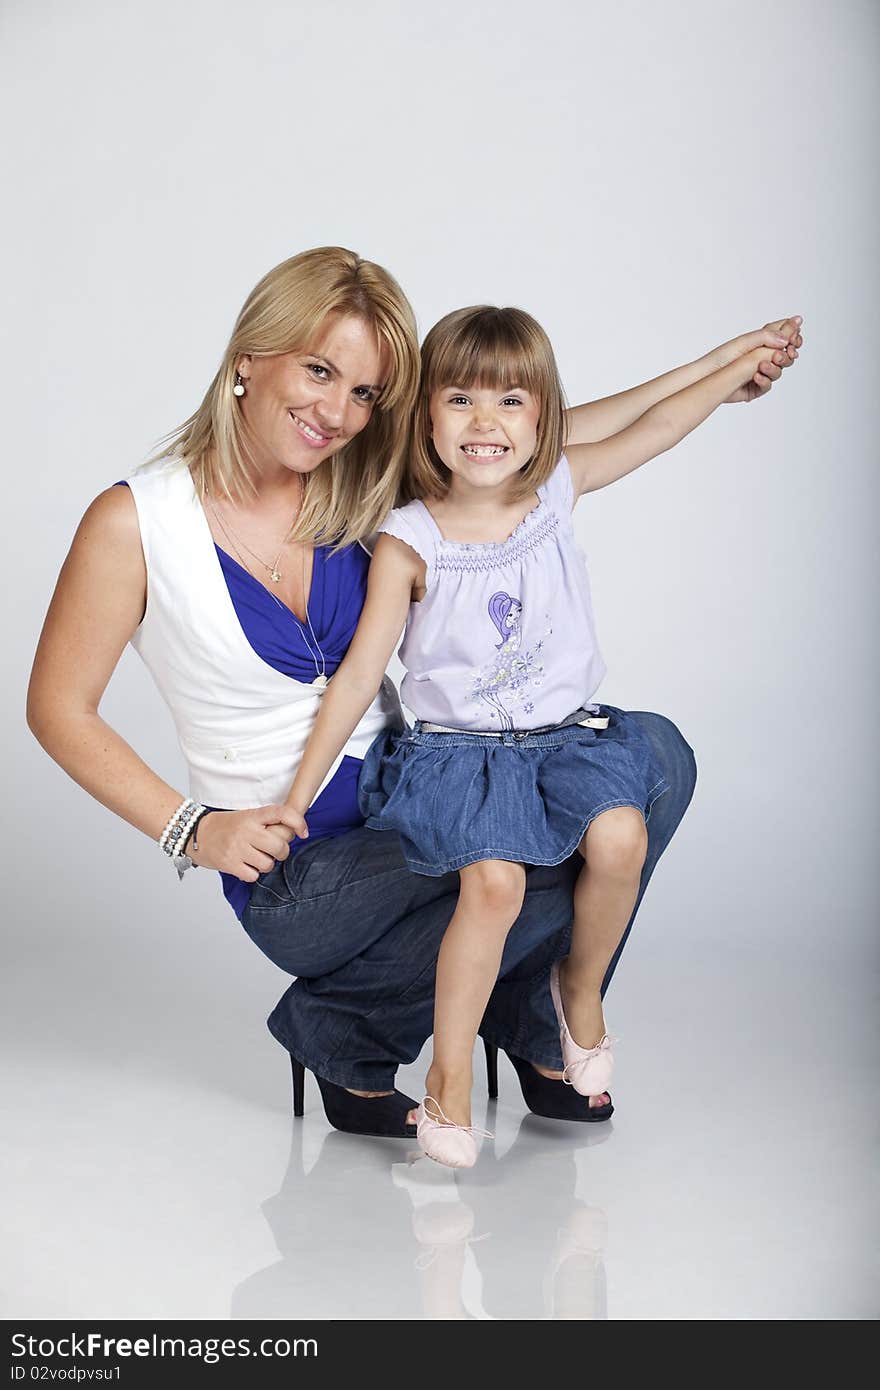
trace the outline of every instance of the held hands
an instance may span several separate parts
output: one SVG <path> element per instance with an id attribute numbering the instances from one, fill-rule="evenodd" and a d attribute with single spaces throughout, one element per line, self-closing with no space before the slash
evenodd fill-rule
<path id="1" fill-rule="evenodd" d="M 196 865 L 228 872 L 247 882 L 255 882 L 260 875 L 272 868 L 275 862 L 285 860 L 289 854 L 289 842 L 293 835 L 306 837 L 308 833 L 301 815 L 282 805 L 271 805 L 242 811 L 213 811 L 203 818 L 197 832 L 198 850 L 194 850 L 191 840 L 186 852 Z"/>
<path id="2" fill-rule="evenodd" d="M 303 812 L 299 811 L 295 806 L 288 802 L 282 809 L 284 813 L 284 823 L 290 827 L 298 838 L 306 840 L 309 836 L 309 831 Z"/>
<path id="3" fill-rule="evenodd" d="M 785 368 L 792 365 L 799 355 L 798 350 L 803 345 L 802 326 L 803 320 L 799 315 L 781 320 L 769 322 L 762 328 L 740 335 L 712 350 L 708 355 L 715 370 L 720 369 L 740 358 L 749 359 L 754 367 L 740 386 L 725 399 L 724 403 L 750 402 L 766 394 Z"/>

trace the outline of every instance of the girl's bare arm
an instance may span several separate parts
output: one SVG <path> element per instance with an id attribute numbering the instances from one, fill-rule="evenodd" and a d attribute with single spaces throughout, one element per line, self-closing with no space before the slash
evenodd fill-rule
<path id="1" fill-rule="evenodd" d="M 304 815 L 334 761 L 379 690 L 389 660 L 406 621 L 414 587 L 423 582 L 425 565 L 415 551 L 395 537 L 382 533 L 376 544 L 370 566 L 366 601 L 351 645 L 323 695 L 320 710 L 286 801 L 297 835 L 308 836 Z"/>
<path id="2" fill-rule="evenodd" d="M 747 401 L 766 393 L 785 367 L 790 366 L 803 342 L 799 324 L 792 318 L 767 323 L 764 328 L 739 336 L 720 345 L 696 360 L 623 392 L 571 408 L 567 413 L 568 428 L 567 446 L 599 441 L 619 432 L 639 418 L 653 405 L 702 379 L 741 356 L 759 347 L 766 348 L 753 375 L 726 399 L 733 401 Z"/>
<path id="3" fill-rule="evenodd" d="M 751 379 L 763 353 L 764 348 L 759 348 L 653 405 L 635 422 L 611 437 L 596 443 L 575 445 L 566 450 L 571 470 L 575 496 L 604 487 L 633 471 L 647 461 L 672 448 L 706 418 L 740 386 Z"/>

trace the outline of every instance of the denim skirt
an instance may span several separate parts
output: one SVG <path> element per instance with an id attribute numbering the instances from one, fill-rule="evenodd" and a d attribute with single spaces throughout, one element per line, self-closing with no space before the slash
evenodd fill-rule
<path id="1" fill-rule="evenodd" d="M 419 720 L 412 729 L 383 731 L 367 751 L 359 778 L 359 803 L 367 828 L 397 831 L 409 869 L 423 875 L 438 876 L 490 858 L 532 865 L 559 865 L 575 851 L 592 820 L 603 811 L 620 806 L 636 806 L 647 820 L 653 802 L 669 786 L 637 721 L 620 708 L 602 704 L 600 714 L 609 718 L 607 729 L 588 728 L 571 721 L 595 712 L 595 706 L 548 730 L 511 732 L 493 736 L 463 732 L 445 733 L 423 731 Z"/>

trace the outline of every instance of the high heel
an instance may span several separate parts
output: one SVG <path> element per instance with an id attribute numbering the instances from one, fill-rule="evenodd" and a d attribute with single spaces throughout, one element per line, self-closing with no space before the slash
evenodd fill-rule
<path id="1" fill-rule="evenodd" d="M 375 1137 L 416 1138 L 417 1132 L 416 1125 L 406 1121 L 407 1112 L 419 1109 L 415 1100 L 395 1090 L 391 1095 L 376 1097 L 361 1097 L 315 1074 L 327 1120 L 336 1129 L 345 1133 Z M 305 1066 L 291 1054 L 294 1117 L 303 1116 Z"/>
<path id="2" fill-rule="evenodd" d="M 562 1080 L 545 1077 L 535 1069 L 531 1062 L 506 1052 L 507 1056 L 517 1075 L 525 1104 L 533 1114 L 547 1119 L 594 1123 L 609 1120 L 614 1112 L 614 1106 L 610 1098 L 604 1106 L 593 1106 Z"/>
<path id="3" fill-rule="evenodd" d="M 433 1097 L 425 1096 L 417 1111 L 417 1135 L 419 1146 L 427 1156 L 444 1165 L 457 1168 L 469 1168 L 475 1164 L 478 1152 L 476 1135 L 492 1139 L 492 1133 L 470 1126 L 463 1126 L 450 1121 Z M 429 1112 L 427 1108 L 430 1103 L 435 1113 Z"/>
<path id="4" fill-rule="evenodd" d="M 487 1074 L 487 1086 L 489 1099 L 495 1100 L 498 1096 L 497 1060 L 498 1051 L 497 1046 L 484 1039 Z"/>
<path id="5" fill-rule="evenodd" d="M 304 1095 L 305 1067 L 295 1057 L 291 1056 L 293 1095 L 293 1112 L 295 1117 L 302 1117 L 304 1113 Z"/>
<path id="6" fill-rule="evenodd" d="M 559 974 L 559 961 L 553 963 L 550 974 L 550 992 L 559 1024 L 561 1049 L 564 1066 L 563 1079 L 582 1096 L 599 1095 L 606 1091 L 610 1082 L 613 1066 L 612 1041 L 606 1032 L 596 1047 L 585 1049 L 576 1043 L 569 1030 L 563 1012 Z"/>

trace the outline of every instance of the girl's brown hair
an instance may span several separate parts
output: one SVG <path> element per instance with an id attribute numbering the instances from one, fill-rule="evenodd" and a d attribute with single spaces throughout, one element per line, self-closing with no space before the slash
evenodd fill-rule
<path id="1" fill-rule="evenodd" d="M 256 286 L 241 309 L 218 371 L 197 411 L 162 441 L 161 457 L 178 456 L 187 462 L 200 497 L 223 494 L 241 501 L 256 489 L 244 418 L 233 390 L 237 365 L 243 355 L 272 356 L 305 349 L 319 334 L 328 314 L 355 315 L 373 326 L 389 362 L 387 380 L 366 427 L 305 479 L 305 498 L 289 539 L 348 545 L 374 532 L 395 502 L 402 483 L 419 375 L 418 337 L 413 312 L 398 283 L 381 267 L 341 247 L 323 247 L 304 252 L 277 265 Z"/>
<path id="2" fill-rule="evenodd" d="M 449 489 L 450 474 L 433 447 L 430 402 L 435 391 L 454 386 L 506 390 L 516 386 L 528 390 L 540 404 L 535 452 L 522 472 L 513 498 L 524 498 L 549 478 L 559 460 L 564 445 L 566 403 L 551 344 L 544 330 L 529 313 L 514 307 L 474 306 L 454 311 L 438 322 L 426 336 L 421 353 L 421 382 L 415 416 L 412 453 L 403 486 L 404 499 L 442 497 Z"/>

